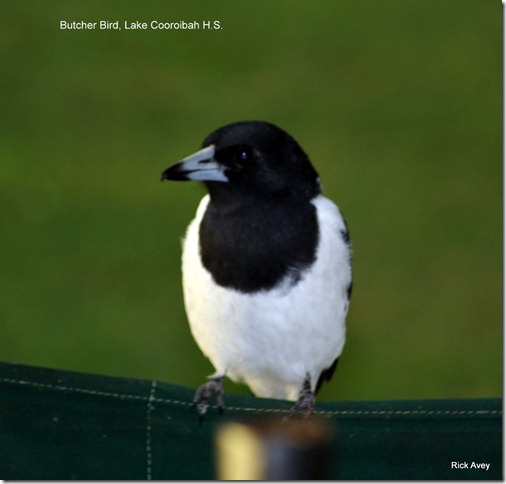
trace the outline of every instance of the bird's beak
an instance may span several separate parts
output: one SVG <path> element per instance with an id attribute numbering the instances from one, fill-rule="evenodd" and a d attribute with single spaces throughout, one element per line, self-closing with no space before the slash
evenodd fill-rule
<path id="1" fill-rule="evenodd" d="M 202 181 L 229 182 L 229 180 L 224 171 L 224 167 L 214 159 L 215 149 L 214 144 L 209 146 L 185 158 L 181 161 L 165 170 L 161 176 L 161 180 L 187 181 L 185 180 Z"/>

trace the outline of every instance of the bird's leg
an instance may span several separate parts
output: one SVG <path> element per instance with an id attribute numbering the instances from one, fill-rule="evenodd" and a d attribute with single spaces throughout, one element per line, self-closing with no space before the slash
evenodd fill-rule
<path id="1" fill-rule="evenodd" d="M 297 414 L 301 415 L 303 420 L 308 420 L 312 419 L 315 407 L 315 396 L 311 389 L 310 377 L 308 373 L 305 380 L 297 401 L 288 414 L 282 421 L 286 421 L 292 417 Z"/>
<path id="2" fill-rule="evenodd" d="M 216 402 L 219 412 L 223 413 L 224 398 L 223 397 L 223 376 L 219 376 L 201 385 L 196 392 L 193 399 L 193 405 L 197 407 L 199 418 L 199 424 L 202 424 L 205 415 L 209 406 L 209 401 L 214 394 L 216 398 Z"/>

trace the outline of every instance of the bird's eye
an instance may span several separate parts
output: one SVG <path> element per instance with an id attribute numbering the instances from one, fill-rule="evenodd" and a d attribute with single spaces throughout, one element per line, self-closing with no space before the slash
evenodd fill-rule
<path id="1" fill-rule="evenodd" d="M 252 160 L 253 158 L 253 153 L 251 149 L 246 147 L 244 148 L 242 148 L 239 152 L 239 156 L 242 161 L 247 162 Z"/>

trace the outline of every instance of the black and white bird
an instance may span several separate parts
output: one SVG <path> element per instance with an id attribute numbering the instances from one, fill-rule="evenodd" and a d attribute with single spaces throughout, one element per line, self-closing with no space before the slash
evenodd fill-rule
<path id="1" fill-rule="evenodd" d="M 346 331 L 345 323 L 352 286 L 351 249 L 347 225 L 338 207 L 322 195 L 319 177 L 300 145 L 286 132 L 268 122 L 249 121 L 230 124 L 215 131 L 204 140 L 201 150 L 164 171 L 161 180 L 194 180 L 203 182 L 209 192 L 201 201 L 194 219 L 189 226 L 183 243 L 182 268 L 185 307 L 192 333 L 198 345 L 217 370 L 194 396 L 201 416 L 205 415 L 210 397 L 215 393 L 219 408 L 223 405 L 222 381 L 225 376 L 246 383 L 256 396 L 297 401 L 292 411 L 308 415 L 313 412 L 315 395 L 323 382 L 332 376 L 345 343 Z"/>

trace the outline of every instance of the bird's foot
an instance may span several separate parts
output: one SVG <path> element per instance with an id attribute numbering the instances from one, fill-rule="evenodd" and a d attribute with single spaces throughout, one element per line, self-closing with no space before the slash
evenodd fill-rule
<path id="1" fill-rule="evenodd" d="M 220 413 L 223 413 L 224 398 L 223 397 L 223 375 L 212 379 L 199 387 L 196 392 L 193 399 L 193 405 L 197 407 L 199 418 L 199 425 L 203 424 L 204 417 L 209 406 L 209 401 L 212 397 L 214 395 L 216 399 L 216 404 Z"/>
<path id="2" fill-rule="evenodd" d="M 291 409 L 286 417 L 284 417 L 282 421 L 285 422 L 295 415 L 300 415 L 303 420 L 311 420 L 313 416 L 315 408 L 315 396 L 311 389 L 310 379 L 308 375 L 304 382 L 303 387 L 300 393 L 297 401 Z"/>

